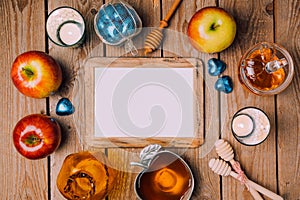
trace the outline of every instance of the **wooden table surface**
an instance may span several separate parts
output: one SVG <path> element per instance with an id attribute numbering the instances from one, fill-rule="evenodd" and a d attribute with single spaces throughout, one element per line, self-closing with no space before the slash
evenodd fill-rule
<path id="1" fill-rule="evenodd" d="M 211 101 L 207 100 L 204 104 L 216 109 L 205 112 L 205 128 L 206 139 L 214 136 L 226 139 L 232 144 L 238 159 L 249 178 L 271 190 L 278 193 L 288 200 L 300 200 L 300 69 L 300 0 L 184 0 L 170 22 L 169 29 L 183 34 L 167 34 L 164 43 L 164 48 L 170 51 L 157 51 L 150 57 L 169 57 L 174 55 L 168 52 L 176 52 L 177 56 L 198 58 L 204 61 L 206 73 L 207 69 L 206 63 L 209 58 L 216 57 L 226 62 L 228 67 L 224 73 L 233 77 L 234 91 L 230 94 L 219 93 L 210 89 Z M 93 30 L 93 19 L 97 11 L 105 1 L 99 0 L 44 0 L 1 0 L 0 5 L 0 14 L 2 27 L 0 45 L 1 68 L 2 74 L 0 92 L 1 96 L 0 111 L 1 122 L 0 126 L 2 142 L 0 147 L 1 199 L 11 200 L 16 199 L 26 200 L 63 199 L 56 186 L 56 177 L 64 159 L 68 154 L 83 150 L 76 132 L 72 116 L 60 117 L 55 115 L 55 106 L 59 98 L 64 97 L 72 99 L 74 80 L 79 69 L 87 58 L 96 56 L 101 57 L 118 57 L 124 54 L 124 49 L 120 47 L 114 47 L 103 44 Z M 237 65 L 241 55 L 251 46 L 262 41 L 275 42 L 285 47 L 292 55 L 295 65 L 295 76 L 290 86 L 283 92 L 276 96 L 264 97 L 253 95 L 243 89 L 238 81 L 237 72 Z M 19 93 L 13 85 L 10 76 L 11 65 L 16 56 L 28 50 L 38 50 L 47 52 L 57 60 L 63 68 L 64 80 L 62 87 L 56 95 L 46 99 L 34 99 L 26 97 Z M 223 8 L 233 15 L 237 23 L 237 36 L 231 47 L 218 54 L 206 54 L 200 53 L 193 49 L 189 43 L 183 43 L 178 35 L 186 34 L 188 22 L 196 11 L 205 6 L 218 6 Z M 12 140 L 12 131 L 17 121 L 22 117 L 34 113 L 46 113 L 58 119 L 63 128 L 63 141 L 59 149 L 49 157 L 41 160 L 33 161 L 25 159 L 16 152 Z M 192 168 L 196 182 L 192 199 L 217 199 L 232 200 L 251 199 L 249 192 L 238 182 L 228 177 L 222 178 L 212 172 L 208 166 L 208 161 L 217 154 L 214 150 L 204 156 L 201 148 L 191 149 L 174 149 L 170 150 L 180 153 Z M 58 47 L 48 40 L 45 31 L 45 24 L 48 13 L 55 8 L 63 5 L 67 5 L 78 9 L 84 17 L 87 25 L 87 37 L 83 46 L 75 49 Z M 255 106 L 265 111 L 271 120 L 271 131 L 269 137 L 262 144 L 255 146 L 245 146 L 236 141 L 232 135 L 229 124 L 234 113 L 241 108 L 247 106 Z M 141 149 L 129 148 L 98 149 L 105 151 L 112 164 L 121 171 L 116 186 L 107 199 L 136 199 L 133 190 L 133 184 L 138 168 L 128 166 L 130 161 L 138 161 L 138 154 Z M 172 4 L 172 0 L 128 0 L 142 18 L 144 27 L 157 27 L 160 20 L 166 13 Z M 211 85 L 218 79 L 210 77 L 206 79 L 207 85 Z"/>

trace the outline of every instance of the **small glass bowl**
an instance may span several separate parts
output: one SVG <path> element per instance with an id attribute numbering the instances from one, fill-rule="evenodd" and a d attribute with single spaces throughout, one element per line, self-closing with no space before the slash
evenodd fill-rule
<path id="1" fill-rule="evenodd" d="M 274 95 L 279 93 L 286 89 L 292 81 L 294 73 L 294 64 L 292 58 L 289 53 L 288 51 L 278 44 L 266 42 L 262 42 L 255 45 L 249 49 L 247 51 L 242 57 L 240 60 L 239 65 L 238 73 L 239 77 L 239 80 L 245 88 L 255 94 L 264 96 L 269 95 Z M 272 58 L 270 59 L 277 60 L 284 59 L 285 61 L 285 66 L 282 67 L 284 71 L 284 80 L 277 86 L 273 88 L 267 89 L 262 89 L 254 86 L 254 84 L 250 82 L 249 75 L 250 70 L 247 70 L 248 65 L 247 60 L 249 59 L 253 59 L 255 62 L 255 59 L 251 58 L 252 54 L 263 48 L 268 48 L 270 49 L 272 53 Z M 255 76 L 260 73 L 256 72 L 257 68 L 254 67 L 252 73 L 253 71 L 253 76 Z M 267 66 L 267 63 L 263 63 L 264 66 Z M 248 76 L 247 78 L 247 74 L 248 72 Z"/>
<path id="2" fill-rule="evenodd" d="M 111 45 L 118 46 L 124 43 L 125 50 L 127 53 L 130 52 L 134 55 L 137 55 L 137 50 L 133 43 L 131 39 L 140 33 L 142 29 L 142 22 L 139 16 L 133 7 L 126 3 L 120 0 L 116 0 L 102 5 L 94 19 L 94 29 L 98 37 L 106 44 Z"/>
<path id="3" fill-rule="evenodd" d="M 46 26 L 46 31 L 49 38 L 53 43 L 59 46 L 64 47 L 77 47 L 82 44 L 85 38 L 85 22 L 83 17 L 80 12 L 73 8 L 65 6 L 59 7 L 53 10 L 49 15 L 47 19 Z"/>

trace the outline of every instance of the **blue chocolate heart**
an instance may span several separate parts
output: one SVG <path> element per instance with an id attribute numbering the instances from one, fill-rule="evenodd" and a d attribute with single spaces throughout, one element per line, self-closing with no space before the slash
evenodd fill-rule
<path id="1" fill-rule="evenodd" d="M 226 68 L 226 63 L 224 63 L 224 62 L 220 60 L 215 58 L 212 58 L 208 60 L 208 73 L 213 76 L 217 76 L 221 74 Z"/>
<path id="2" fill-rule="evenodd" d="M 219 78 L 218 79 L 215 84 L 215 86 L 214 86 L 216 90 L 221 91 L 225 93 L 231 93 L 233 89 L 233 85 L 232 80 L 229 76 L 223 76 Z"/>
<path id="3" fill-rule="evenodd" d="M 56 106 L 56 114 L 61 116 L 65 116 L 68 115 L 73 114 L 75 110 L 74 106 L 72 104 L 69 99 L 65 98 L 63 98 L 59 100 Z"/>

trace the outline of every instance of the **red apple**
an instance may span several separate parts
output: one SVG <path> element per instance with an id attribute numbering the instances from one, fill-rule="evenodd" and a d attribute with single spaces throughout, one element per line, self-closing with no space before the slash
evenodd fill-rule
<path id="1" fill-rule="evenodd" d="M 62 80 L 62 73 L 61 69 L 59 65 L 52 57 L 45 53 L 40 51 L 28 51 L 18 56 L 13 63 L 11 71 L 11 77 L 14 84 L 19 91 L 23 94 L 30 97 L 37 98 L 42 98 L 47 97 L 53 93 L 58 89 L 61 84 Z"/>
<path id="2" fill-rule="evenodd" d="M 17 123 L 13 131 L 13 139 L 14 145 L 18 152 L 25 157 L 31 159 L 40 159 L 46 157 L 55 151 L 58 147 L 60 143 L 61 139 L 61 130 L 60 126 L 57 121 L 49 116 L 41 114 L 33 114 L 24 117 Z"/>
<path id="3" fill-rule="evenodd" d="M 230 46 L 234 40 L 236 33 L 236 24 L 234 19 L 228 12 L 221 8 L 217 7 L 205 7 L 196 12 L 191 19 L 189 23 L 187 33 L 189 37 L 191 44 L 198 50 L 205 53 L 215 53 L 220 52 Z"/>

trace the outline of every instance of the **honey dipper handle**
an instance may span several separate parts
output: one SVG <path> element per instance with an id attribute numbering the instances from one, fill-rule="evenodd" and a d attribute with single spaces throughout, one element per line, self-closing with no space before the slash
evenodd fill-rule
<path id="1" fill-rule="evenodd" d="M 244 184 L 249 188 L 249 191 L 252 196 L 255 200 L 263 200 L 263 199 L 259 193 L 258 192 L 258 191 L 253 188 L 247 183 Z M 230 173 L 231 176 L 238 180 L 239 180 L 239 175 L 236 173 L 232 171 Z"/>
<path id="2" fill-rule="evenodd" d="M 259 193 L 256 191 L 258 190 L 256 190 L 251 187 L 250 186 L 249 191 L 254 199 L 257 200 L 263 200 L 263 199 Z"/>
<path id="3" fill-rule="evenodd" d="M 269 190 L 254 182 L 250 180 L 248 180 L 247 183 L 248 185 L 256 190 L 261 193 L 274 200 L 283 200 L 283 198 L 275 193 Z"/>
<path id="4" fill-rule="evenodd" d="M 160 28 L 166 28 L 164 27 L 168 26 L 168 22 L 177 8 L 179 4 L 180 4 L 182 0 L 175 0 L 168 12 L 164 19 L 162 21 L 166 23 L 161 23 L 160 26 Z"/>
<path id="5" fill-rule="evenodd" d="M 249 187 L 254 189 L 268 197 L 274 200 L 285 200 L 282 197 L 271 191 L 252 181 L 248 179 L 245 184 L 247 184 Z M 238 174 L 232 171 L 231 173 L 230 171 L 230 175 L 235 178 L 238 179 Z"/>

